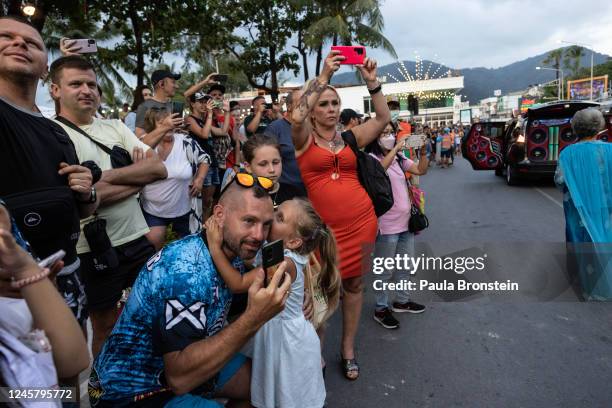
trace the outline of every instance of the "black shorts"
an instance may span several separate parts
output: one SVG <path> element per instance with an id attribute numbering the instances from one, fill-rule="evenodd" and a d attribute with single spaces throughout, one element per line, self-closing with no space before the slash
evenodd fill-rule
<path id="1" fill-rule="evenodd" d="M 81 326 L 84 324 L 88 316 L 87 310 L 87 302 L 84 287 L 79 276 L 80 272 L 77 268 L 77 270 L 66 275 L 58 275 L 56 278 L 57 289 L 64 299 L 66 303 Z"/>
<path id="2" fill-rule="evenodd" d="M 451 156 L 451 149 L 447 149 L 449 150 L 442 150 L 441 153 L 441 157 L 444 158 L 450 158 Z"/>
<path id="3" fill-rule="evenodd" d="M 81 274 L 85 288 L 89 311 L 106 310 L 115 307 L 121 297 L 123 289 L 131 287 L 141 269 L 148 259 L 155 254 L 155 247 L 143 236 L 135 240 L 114 248 L 118 259 L 118 267 L 98 270 L 94 261 L 94 257 L 91 252 L 79 255 L 81 262 Z"/>

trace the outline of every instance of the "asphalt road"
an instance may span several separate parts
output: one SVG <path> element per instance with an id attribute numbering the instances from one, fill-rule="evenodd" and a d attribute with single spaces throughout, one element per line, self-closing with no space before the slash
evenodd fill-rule
<path id="1" fill-rule="evenodd" d="M 431 226 L 417 237 L 417 247 L 430 254 L 488 253 L 488 276 L 514 280 L 521 283 L 521 292 L 508 297 L 473 293 L 455 298 L 447 292 L 415 292 L 415 299 L 427 305 L 427 311 L 420 315 L 396 315 L 402 324 L 398 330 L 385 330 L 372 319 L 374 304 L 373 275 L 368 273 L 364 306 L 357 344 L 357 357 L 361 367 L 361 377 L 355 382 L 346 381 L 340 372 L 339 357 L 341 321 L 339 312 L 332 318 L 324 346 L 324 355 L 328 365 L 326 381 L 329 407 L 555 407 L 603 407 L 612 405 L 612 303 L 578 302 L 565 269 L 564 246 L 564 223 L 561 193 L 550 183 L 532 183 L 512 188 L 491 172 L 474 172 L 465 159 L 459 158 L 451 169 L 430 168 L 429 174 L 421 178 L 421 186 L 427 193 L 427 212 Z M 475 282 L 483 276 L 471 274 L 468 278 Z"/>

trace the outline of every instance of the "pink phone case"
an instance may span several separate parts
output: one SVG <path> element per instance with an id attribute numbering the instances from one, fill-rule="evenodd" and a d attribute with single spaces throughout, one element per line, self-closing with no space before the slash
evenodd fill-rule
<path id="1" fill-rule="evenodd" d="M 341 62 L 341 65 L 354 65 L 363 64 L 364 60 L 366 56 L 366 48 L 363 46 L 332 46 L 331 49 L 332 51 L 336 50 L 341 52 L 341 55 L 347 58 Z"/>

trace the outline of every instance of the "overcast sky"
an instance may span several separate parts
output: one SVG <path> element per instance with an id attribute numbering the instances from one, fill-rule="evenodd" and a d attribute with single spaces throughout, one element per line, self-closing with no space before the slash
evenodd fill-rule
<path id="1" fill-rule="evenodd" d="M 424 59 L 435 60 L 453 68 L 500 67 L 559 47 L 557 40 L 573 41 L 592 45 L 595 51 L 612 55 L 612 2 L 600 0 L 563 1 L 555 0 L 430 0 L 426 1 L 404 0 L 384 0 L 382 11 L 385 22 L 385 35 L 393 44 L 400 59 L 414 59 L 414 50 Z M 377 58 L 382 65 L 393 62 L 393 58 L 382 52 L 373 50 L 370 54 Z"/>
<path id="2" fill-rule="evenodd" d="M 415 60 L 415 50 L 421 58 L 435 61 L 456 69 L 479 67 L 499 67 L 543 53 L 566 44 L 558 44 L 558 40 L 572 41 L 591 45 L 598 52 L 612 56 L 612 2 L 601 0 L 434 0 L 384 0 L 382 11 L 385 23 L 384 34 L 394 45 L 400 60 Z M 368 50 L 368 55 L 377 59 L 380 66 L 394 62 L 392 57 L 380 50 Z M 287 85 L 300 84 L 303 77 L 294 78 L 291 73 L 283 73 Z M 45 105 L 49 104 L 46 90 L 38 93 L 38 102 Z M 179 67 L 184 60 L 179 57 L 168 56 L 168 63 L 176 61 Z M 314 55 L 311 59 L 311 76 L 314 71 Z M 128 76 L 128 82 L 135 83 L 135 77 Z M 349 67 L 342 67 L 341 72 L 349 71 Z"/>

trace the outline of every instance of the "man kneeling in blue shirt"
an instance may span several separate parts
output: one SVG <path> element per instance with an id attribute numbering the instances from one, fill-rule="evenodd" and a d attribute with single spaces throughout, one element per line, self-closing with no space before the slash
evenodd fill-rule
<path id="1" fill-rule="evenodd" d="M 248 291 L 248 305 L 245 312 L 234 322 L 224 327 L 231 300 L 231 293 L 216 270 L 205 241 L 205 235 L 192 235 L 167 246 L 150 259 L 140 272 L 126 305 L 114 329 L 94 363 L 89 383 L 90 402 L 96 407 L 121 407 L 125 406 L 152 407 L 166 406 L 170 407 L 191 406 L 205 408 L 221 406 L 210 399 L 222 397 L 249 407 L 251 362 L 238 352 L 260 327 L 284 308 L 291 280 L 287 279 L 279 286 L 284 269 L 279 267 L 268 287 L 263 287 L 264 271 Z M 253 259 L 268 234 L 273 218 L 273 205 L 268 193 L 258 185 L 247 188 L 233 183 L 222 195 L 213 213 L 223 231 L 223 248 L 228 258 Z"/>

